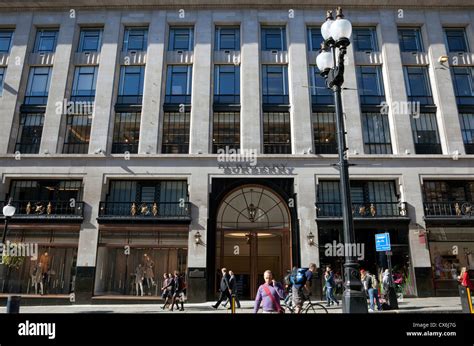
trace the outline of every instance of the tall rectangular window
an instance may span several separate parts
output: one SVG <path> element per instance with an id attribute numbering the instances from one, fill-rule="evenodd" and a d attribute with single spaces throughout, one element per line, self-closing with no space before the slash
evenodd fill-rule
<path id="1" fill-rule="evenodd" d="M 414 102 L 419 102 L 424 105 L 433 104 L 433 100 L 430 86 L 427 67 L 414 67 L 404 66 L 404 72 L 405 82 L 409 99 Z"/>
<path id="2" fill-rule="evenodd" d="M 165 103 L 176 104 L 189 104 L 191 101 L 192 65 L 169 65 L 167 70 L 166 93 L 165 99 Z"/>
<path id="3" fill-rule="evenodd" d="M 310 68 L 310 87 L 312 99 L 312 104 L 323 105 L 332 105 L 334 102 L 334 98 L 332 90 L 327 87 L 325 79 L 321 76 L 318 68 L 313 64 Z"/>
<path id="4" fill-rule="evenodd" d="M 140 126 L 140 112 L 123 112 L 119 113 L 116 113 L 115 118 L 113 140 L 112 153 L 137 153 L 138 151 L 139 138 Z"/>
<path id="5" fill-rule="evenodd" d="M 420 28 L 398 28 L 398 34 L 400 46 L 400 50 L 403 52 L 423 52 L 423 47 L 422 40 Z"/>
<path id="6" fill-rule="evenodd" d="M 233 149 L 237 150 L 240 149 L 240 112 L 214 112 L 213 117 L 213 138 L 212 136 L 213 153 L 217 153 L 220 148 L 225 151 L 228 149 Z"/>
<path id="7" fill-rule="evenodd" d="M 221 50 L 225 50 L 240 51 L 240 27 L 236 26 L 217 26 L 215 30 L 215 50 L 219 51 Z"/>
<path id="8" fill-rule="evenodd" d="M 34 105 L 45 105 L 47 101 L 50 83 L 51 67 L 32 67 L 29 74 L 26 92 L 25 99 L 25 104 Z"/>
<path id="9" fill-rule="evenodd" d="M 379 113 L 363 113 L 362 116 L 363 128 L 364 148 L 365 154 L 392 154 L 392 150 L 388 115 Z"/>
<path id="10" fill-rule="evenodd" d="M 382 71 L 380 66 L 357 66 L 357 78 L 359 93 L 361 104 L 366 105 L 378 105 L 385 100 L 383 84 L 382 75 Z"/>
<path id="11" fill-rule="evenodd" d="M 474 67 L 451 67 L 453 81 L 456 99 L 458 105 L 469 105 L 474 106 Z"/>
<path id="12" fill-rule="evenodd" d="M 124 52 L 135 51 L 147 51 L 147 43 L 148 29 L 146 28 L 133 27 L 129 27 L 125 29 L 124 35 L 123 50 Z"/>
<path id="13" fill-rule="evenodd" d="M 311 51 L 317 51 L 321 48 L 321 44 L 324 40 L 322 36 L 321 31 L 319 27 L 310 27 L 307 29 L 308 37 L 308 50 Z"/>
<path id="14" fill-rule="evenodd" d="M 36 35 L 35 44 L 33 52 L 36 53 L 55 52 L 57 42 L 58 30 L 56 29 L 38 29 Z"/>
<path id="15" fill-rule="evenodd" d="M 2 67 L 0 67 L 0 96 L 4 95 L 3 94 L 4 79 L 5 77 L 6 68 Z"/>
<path id="16" fill-rule="evenodd" d="M 103 29 L 99 28 L 82 28 L 80 34 L 80 38 L 78 48 L 78 52 L 99 52 L 101 48 L 102 34 Z"/>
<path id="17" fill-rule="evenodd" d="M 369 52 L 378 51 L 378 47 L 376 31 L 376 27 L 358 27 L 353 29 L 353 39 L 355 50 L 358 51 Z"/>
<path id="18" fill-rule="evenodd" d="M 162 148 L 162 153 L 171 154 L 187 154 L 189 150 L 190 122 L 190 112 L 165 112 L 164 115 Z"/>
<path id="19" fill-rule="evenodd" d="M 275 27 L 261 27 L 261 45 L 263 51 L 270 51 L 274 50 L 281 51 L 286 51 L 286 30 L 284 26 L 279 26 Z"/>
<path id="20" fill-rule="evenodd" d="M 312 114 L 313 126 L 313 133 L 315 150 L 315 154 L 337 154 L 337 142 L 336 125 L 335 114 L 332 112 L 319 112 Z"/>
<path id="21" fill-rule="evenodd" d="M 264 154 L 291 154 L 291 137 L 290 114 L 286 112 L 263 112 L 263 138 Z"/>
<path id="22" fill-rule="evenodd" d="M 263 102 L 265 104 L 289 104 L 288 91 L 288 77 L 287 66 L 281 65 L 262 65 L 262 71 L 263 69 L 262 78 Z"/>
<path id="23" fill-rule="evenodd" d="M 459 115 L 460 119 L 462 135 L 465 148 L 466 154 L 474 154 L 474 113 L 460 113 Z"/>
<path id="24" fill-rule="evenodd" d="M 192 27 L 170 27 L 169 38 L 168 50 L 171 51 L 181 50 L 184 51 L 192 51 L 194 46 L 194 38 L 193 40 L 194 28 Z"/>
<path id="25" fill-rule="evenodd" d="M 75 68 L 73 86 L 71 98 L 72 101 L 94 101 L 96 89 L 97 67 L 95 66 L 79 66 Z"/>
<path id="26" fill-rule="evenodd" d="M 88 114 L 67 114 L 66 134 L 63 149 L 63 153 L 68 154 L 87 154 L 89 145 L 92 119 L 92 115 Z"/>
<path id="27" fill-rule="evenodd" d="M 121 66 L 119 88 L 118 94 L 117 103 L 122 104 L 141 104 L 142 102 L 143 91 L 144 75 L 144 66 Z"/>
<path id="28" fill-rule="evenodd" d="M 423 113 L 416 117 L 411 117 L 411 124 L 413 136 L 415 144 L 415 148 L 416 154 L 442 154 L 442 149 L 441 147 L 438 129 L 436 115 L 435 113 Z"/>
<path id="29" fill-rule="evenodd" d="M 25 113 L 20 115 L 20 125 L 18 129 L 17 139 L 15 147 L 15 152 L 19 152 L 23 154 L 37 154 L 39 150 L 42 134 L 44 119 L 44 113 Z"/>
<path id="30" fill-rule="evenodd" d="M 468 52 L 469 50 L 465 29 L 463 28 L 445 28 L 446 41 L 449 52 Z"/>
<path id="31" fill-rule="evenodd" d="M 13 30 L 0 30 L 0 53 L 8 53 L 10 52 L 13 35 Z"/>
<path id="32" fill-rule="evenodd" d="M 216 65 L 214 72 L 214 103 L 236 104 L 240 104 L 240 66 L 230 65 Z"/>

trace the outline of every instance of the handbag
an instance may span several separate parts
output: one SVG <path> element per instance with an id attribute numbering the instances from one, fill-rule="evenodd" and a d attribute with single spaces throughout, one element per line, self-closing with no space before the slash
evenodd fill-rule
<path id="1" fill-rule="evenodd" d="M 280 304 L 271 293 L 270 289 L 268 288 L 268 284 L 263 284 L 265 285 L 262 285 L 266 293 L 270 298 L 271 299 L 273 304 L 276 308 L 277 312 L 281 314 L 285 313 L 284 308 L 283 310 Z"/>

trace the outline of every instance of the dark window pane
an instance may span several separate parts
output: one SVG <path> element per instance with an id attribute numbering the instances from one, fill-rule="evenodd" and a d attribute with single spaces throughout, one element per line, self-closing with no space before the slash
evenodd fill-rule
<path id="1" fill-rule="evenodd" d="M 377 51 L 378 49 L 377 41 L 376 32 L 375 28 L 354 28 L 353 33 L 353 39 L 355 47 L 357 51 Z"/>
<path id="2" fill-rule="evenodd" d="M 58 30 L 48 29 L 39 29 L 37 32 L 35 45 L 34 52 L 40 53 L 43 52 L 54 52 L 56 47 L 56 42 L 57 38 Z"/>
<path id="3" fill-rule="evenodd" d="M 388 115 L 379 113 L 363 113 L 362 118 L 363 126 L 364 148 L 366 154 L 391 154 L 392 152 Z"/>
<path id="4" fill-rule="evenodd" d="M 13 34 L 13 31 L 9 30 L 0 30 L 0 53 L 9 53 L 10 51 Z"/>
<path id="5" fill-rule="evenodd" d="M 19 152 L 24 154 L 29 153 L 35 154 L 39 152 L 39 148 L 41 140 L 43 127 L 44 118 L 44 114 L 29 113 L 27 114 L 20 114 L 20 125 L 18 131 L 17 140 L 15 148 L 15 152 Z"/>
<path id="6" fill-rule="evenodd" d="M 280 113 L 266 112 L 263 115 L 263 136 L 264 154 L 291 154 L 291 137 L 290 114 L 281 112 Z"/>
<path id="7" fill-rule="evenodd" d="M 442 154 L 437 123 L 436 117 L 436 113 L 423 113 L 416 117 L 411 117 L 411 123 L 414 141 L 415 143 L 415 150 L 417 154 Z"/>
<path id="8" fill-rule="evenodd" d="M 169 43 L 168 50 L 178 50 L 193 51 L 193 35 L 194 29 L 190 27 L 175 28 L 171 27 L 170 30 Z"/>
<path id="9" fill-rule="evenodd" d="M 240 50 L 240 27 L 216 27 L 216 33 L 215 50 Z"/>
<path id="10" fill-rule="evenodd" d="M 164 115 L 163 132 L 162 153 L 187 154 L 189 151 L 190 119 L 190 112 L 166 112 Z"/>
<path id="11" fill-rule="evenodd" d="M 147 39 L 148 30 L 145 28 L 126 28 L 124 36 L 123 51 L 146 51 Z"/>
<path id="12" fill-rule="evenodd" d="M 335 118 L 335 114 L 331 112 L 332 113 L 313 113 L 312 117 L 313 119 L 313 130 L 315 150 L 315 154 L 336 154 L 337 152 L 336 123 Z"/>
<path id="13" fill-rule="evenodd" d="M 236 112 L 215 112 L 213 116 L 213 138 L 212 136 L 213 153 L 217 153 L 219 149 L 220 150 L 224 150 L 226 152 L 231 149 L 235 149 L 236 150 L 240 149 L 240 113 Z"/>
<path id="14" fill-rule="evenodd" d="M 78 154 L 86 154 L 88 151 L 89 142 L 90 138 L 90 134 L 92 119 L 92 115 L 67 115 L 67 123 L 65 140 L 63 148 L 63 153 Z"/>
<path id="15" fill-rule="evenodd" d="M 461 113 L 459 114 L 460 120 L 463 140 L 465 147 L 466 154 L 474 154 L 474 114 L 472 113 Z"/>
<path id="16" fill-rule="evenodd" d="M 308 50 L 313 51 L 317 51 L 321 48 L 321 44 L 324 40 L 321 33 L 320 28 L 308 28 Z"/>
<path id="17" fill-rule="evenodd" d="M 261 38 L 262 50 L 286 50 L 286 29 L 283 27 L 261 27 Z"/>
<path id="18" fill-rule="evenodd" d="M 102 29 L 82 29 L 81 31 L 79 44 L 78 51 L 81 52 L 96 52 L 100 51 L 101 41 Z"/>
<path id="19" fill-rule="evenodd" d="M 451 52 L 468 52 L 468 46 L 464 28 L 459 28 L 461 29 L 445 29 L 447 45 L 448 45 L 448 51 Z"/>
<path id="20" fill-rule="evenodd" d="M 124 113 L 116 113 L 115 118 L 114 131 L 113 138 L 112 153 L 137 153 L 138 151 L 139 138 L 140 126 L 140 113 L 134 112 L 128 112 Z"/>
<path id="21" fill-rule="evenodd" d="M 420 28 L 404 28 L 398 30 L 399 41 L 400 43 L 400 48 L 402 52 L 419 52 L 423 51 L 423 47 L 421 37 Z"/>

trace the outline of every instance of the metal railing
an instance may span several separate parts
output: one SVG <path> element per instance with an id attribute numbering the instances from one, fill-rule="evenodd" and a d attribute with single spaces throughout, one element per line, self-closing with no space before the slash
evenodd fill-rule
<path id="1" fill-rule="evenodd" d="M 399 217 L 407 217 L 407 212 L 405 204 L 400 202 L 368 202 L 366 203 L 352 203 L 352 213 L 354 218 Z M 318 218 L 337 218 L 342 217 L 342 206 L 340 202 L 322 202 L 316 204 Z"/>
<path id="2" fill-rule="evenodd" d="M 156 219 L 185 220 L 190 219 L 191 213 L 190 202 L 143 202 L 131 201 L 129 202 L 100 202 L 99 209 L 99 217 L 118 218 Z"/>
<path id="3" fill-rule="evenodd" d="M 464 201 L 454 201 L 450 202 L 436 202 L 424 203 L 424 209 L 425 217 L 474 217 L 474 202 Z"/>
<path id="4" fill-rule="evenodd" d="M 15 214 L 13 218 L 20 216 L 22 217 L 41 218 L 68 217 L 83 217 L 84 211 L 84 202 L 82 202 L 73 199 L 66 201 L 30 200 L 14 201 L 10 202 L 16 209 Z M 6 202 L 0 202 L 0 211 L 8 203 Z"/>

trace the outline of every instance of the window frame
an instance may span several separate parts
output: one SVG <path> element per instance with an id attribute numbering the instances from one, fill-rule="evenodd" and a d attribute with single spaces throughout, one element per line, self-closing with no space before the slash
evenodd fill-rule
<path id="1" fill-rule="evenodd" d="M 424 52 L 424 48 L 422 35 L 420 27 L 399 27 L 398 30 L 398 35 L 400 50 L 402 52 Z M 404 38 L 405 37 L 404 32 L 408 32 L 409 31 L 413 32 L 413 37 L 415 41 L 415 46 L 417 47 L 413 50 L 414 49 L 408 49 L 406 48 L 404 43 L 406 42 Z"/>
<path id="2" fill-rule="evenodd" d="M 194 27 L 192 26 L 170 26 L 169 28 L 168 43 L 168 51 L 193 51 L 194 47 Z M 183 30 L 187 30 L 188 40 L 187 44 L 187 48 L 176 48 L 176 37 L 177 31 L 185 31 Z"/>
<path id="3" fill-rule="evenodd" d="M 148 37 L 148 27 L 139 27 L 127 26 L 126 28 L 125 26 L 123 41 L 122 50 L 123 52 L 138 51 L 147 51 Z M 137 37 L 142 36 L 142 40 L 141 49 L 137 49 L 131 48 L 129 47 L 130 43 L 130 39 L 131 35 L 133 37 Z M 140 34 L 142 35 L 134 34 L 134 32 L 142 31 L 144 33 Z"/>
<path id="4" fill-rule="evenodd" d="M 85 28 L 81 28 L 79 40 L 78 47 L 77 51 L 80 52 L 84 53 L 89 52 L 99 52 L 101 51 L 102 43 L 103 29 L 101 28 L 91 28 L 83 27 Z M 87 34 L 93 33 L 97 31 L 97 48 L 93 49 L 85 49 L 84 46 L 85 41 L 88 36 Z"/>
<path id="5" fill-rule="evenodd" d="M 241 41 L 240 26 L 231 25 L 227 26 L 219 25 L 215 27 L 215 33 L 214 50 L 217 51 L 240 51 L 241 43 Z M 224 30 L 234 30 L 234 44 L 233 48 L 222 48 L 222 31 Z"/>
<path id="6" fill-rule="evenodd" d="M 286 25 L 281 25 L 283 26 L 261 26 L 261 50 L 264 51 L 287 51 Z M 267 35 L 270 35 L 270 30 L 279 30 L 280 42 L 280 43 L 279 47 L 273 48 L 268 47 L 268 44 Z M 275 35 L 277 34 L 272 34 Z"/>

